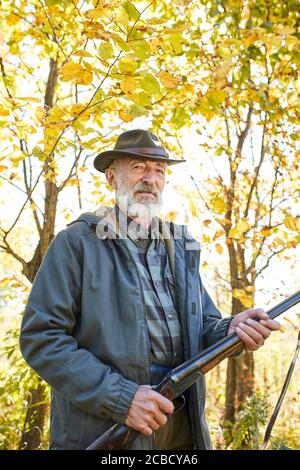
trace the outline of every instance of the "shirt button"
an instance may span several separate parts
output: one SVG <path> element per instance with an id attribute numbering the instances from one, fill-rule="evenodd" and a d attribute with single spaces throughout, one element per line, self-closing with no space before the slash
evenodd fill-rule
<path id="1" fill-rule="evenodd" d="M 158 287 L 160 284 L 160 282 L 159 281 L 155 281 L 155 285 Z"/>
<path id="2" fill-rule="evenodd" d="M 173 319 L 173 317 L 170 313 L 170 315 L 168 315 L 168 319 L 171 320 Z"/>

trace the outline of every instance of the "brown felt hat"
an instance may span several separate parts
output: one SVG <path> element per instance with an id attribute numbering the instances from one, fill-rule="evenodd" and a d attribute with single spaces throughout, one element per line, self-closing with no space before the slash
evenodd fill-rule
<path id="1" fill-rule="evenodd" d="M 165 161 L 170 165 L 183 162 L 186 160 L 171 159 L 164 148 L 159 141 L 156 135 L 147 130 L 137 129 L 124 132 L 118 138 L 113 150 L 102 152 L 95 157 L 94 166 L 99 172 L 104 172 L 116 158 L 126 157 L 130 157 L 139 159 Z"/>

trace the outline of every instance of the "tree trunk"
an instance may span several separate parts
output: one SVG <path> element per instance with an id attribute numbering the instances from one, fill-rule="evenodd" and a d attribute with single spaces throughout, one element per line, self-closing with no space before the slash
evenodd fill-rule
<path id="1" fill-rule="evenodd" d="M 42 447 L 43 434 L 46 414 L 48 406 L 45 400 L 45 389 L 46 387 L 39 378 L 39 384 L 36 389 L 31 389 L 28 394 L 28 403 L 22 436 L 19 445 L 19 450 L 32 450 L 41 449 Z"/>
<path id="2" fill-rule="evenodd" d="M 250 352 L 243 352 L 238 357 L 229 359 L 227 364 L 226 385 L 225 407 L 223 423 L 222 424 L 225 442 L 227 447 L 232 442 L 232 432 L 234 424 L 236 420 L 236 416 L 246 398 L 252 394 L 254 386 L 254 365 L 253 354 Z M 238 244 L 236 250 L 233 244 L 228 243 L 228 248 L 230 263 L 231 286 L 232 290 L 237 289 L 245 289 L 250 286 L 245 274 L 244 252 Z M 240 299 L 233 296 L 232 301 L 232 310 L 231 314 L 235 315 L 247 309 Z"/>
<path id="3" fill-rule="evenodd" d="M 253 353 L 245 351 L 241 355 L 241 356 L 236 358 L 236 365 L 237 391 L 237 395 L 236 410 L 240 411 L 242 405 L 245 401 L 246 398 L 252 395 L 254 388 L 254 362 Z"/>
<path id="4" fill-rule="evenodd" d="M 48 247 L 54 237 L 56 211 L 59 192 L 55 182 L 55 173 L 51 165 L 53 158 L 53 153 L 50 152 L 49 158 L 46 159 L 44 165 L 44 174 L 48 175 L 45 179 L 45 192 L 44 223 L 40 235 L 40 239 L 32 259 L 26 265 L 23 269 L 23 272 L 32 283 Z M 48 406 L 45 401 L 45 393 L 46 387 L 42 382 L 40 378 L 38 387 L 29 391 L 29 397 L 23 430 L 19 446 L 20 449 L 33 450 L 41 448 L 46 414 Z M 55 88 L 57 80 L 57 61 L 51 58 L 48 78 L 46 86 L 45 99 L 45 107 L 47 111 L 52 108 Z"/>
<path id="5" fill-rule="evenodd" d="M 237 385 L 236 374 L 236 360 L 233 358 L 229 358 L 227 364 L 226 381 L 225 404 L 225 408 L 223 421 L 222 425 L 225 444 L 228 446 L 232 440 L 232 428 L 235 421 L 236 403 L 236 389 Z"/>

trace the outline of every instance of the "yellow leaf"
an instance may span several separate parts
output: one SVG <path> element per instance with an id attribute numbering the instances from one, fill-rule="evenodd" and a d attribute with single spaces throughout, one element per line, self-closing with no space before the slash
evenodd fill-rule
<path id="1" fill-rule="evenodd" d="M 269 236 L 271 234 L 271 230 L 268 226 L 264 226 L 260 232 L 262 236 Z"/>
<path id="2" fill-rule="evenodd" d="M 2 172 L 8 169 L 9 168 L 5 165 L 0 165 L 0 172 Z"/>
<path id="3" fill-rule="evenodd" d="M 76 84 L 87 85 L 91 83 L 93 79 L 93 76 L 91 72 L 86 70 L 84 70 L 75 80 L 75 82 Z"/>
<path id="4" fill-rule="evenodd" d="M 46 109 L 40 106 L 38 106 L 37 108 L 36 106 L 35 113 L 36 117 L 39 122 L 42 122 L 46 116 Z"/>
<path id="5" fill-rule="evenodd" d="M 67 63 L 60 69 L 59 73 L 61 76 L 62 81 L 66 82 L 71 80 L 75 78 L 81 74 L 84 69 L 81 65 L 72 61 L 71 61 Z"/>
<path id="6" fill-rule="evenodd" d="M 0 287 L 4 287 L 8 285 L 10 281 L 14 279 L 14 277 L 4 277 L 6 278 L 2 278 L 0 281 Z"/>
<path id="7" fill-rule="evenodd" d="M 18 154 L 15 155 L 11 156 L 10 155 L 10 159 L 12 163 L 18 163 L 18 162 L 23 160 L 25 159 L 25 155 L 22 153 Z"/>
<path id="8" fill-rule="evenodd" d="M 287 47 L 289 51 L 296 50 L 298 50 L 300 44 L 298 38 L 294 36 L 290 35 L 289 35 L 285 38 L 287 46 Z"/>
<path id="9" fill-rule="evenodd" d="M 218 238 L 223 235 L 224 232 L 221 230 L 217 230 L 213 238 L 213 242 L 214 241 Z"/>
<path id="10" fill-rule="evenodd" d="M 170 211 L 169 214 L 168 212 L 164 218 L 164 220 L 170 221 L 174 222 L 178 214 L 178 213 L 174 211 Z"/>
<path id="11" fill-rule="evenodd" d="M 217 252 L 221 255 L 223 252 L 223 248 L 218 242 L 215 246 Z"/>
<path id="12" fill-rule="evenodd" d="M 190 201 L 190 208 L 192 216 L 195 217 L 197 216 L 197 209 L 195 204 L 194 201 Z"/>
<path id="13" fill-rule="evenodd" d="M 221 213 L 225 212 L 227 207 L 226 204 L 222 198 L 218 197 L 212 201 L 213 210 L 216 212 Z"/>
<path id="14" fill-rule="evenodd" d="M 68 180 L 66 184 L 69 186 L 77 186 L 78 184 L 78 182 L 76 178 L 72 178 Z"/>
<path id="15" fill-rule="evenodd" d="M 299 218 L 295 218 L 292 216 L 291 215 L 287 215 L 284 221 L 284 225 L 290 230 L 292 231 L 296 231 L 296 232 L 300 230 L 300 223 Z"/>
<path id="16" fill-rule="evenodd" d="M 172 89 L 177 88 L 178 85 L 180 81 L 180 78 L 178 77 L 173 76 L 173 75 L 166 71 L 160 71 L 158 74 L 160 81 L 164 87 L 168 89 Z"/>
<path id="17" fill-rule="evenodd" d="M 220 103 L 224 101 L 228 94 L 228 92 L 224 90 L 212 89 L 206 94 L 206 96 L 210 105 L 214 106 L 218 106 Z"/>
<path id="18" fill-rule="evenodd" d="M 230 61 L 225 61 L 220 67 L 216 68 L 213 75 L 215 81 L 225 77 L 228 73 L 230 70 L 232 66 L 232 62 Z"/>
<path id="19" fill-rule="evenodd" d="M 102 2 L 102 6 L 89 10 L 85 13 L 85 16 L 90 19 L 97 19 L 106 15 L 107 11 L 109 11 L 112 4 L 108 2 Z"/>
<path id="20" fill-rule="evenodd" d="M 61 79 L 63 82 L 67 82 L 72 80 L 74 79 L 76 84 L 81 84 L 85 85 L 91 83 L 93 77 L 91 72 L 86 69 L 80 64 L 71 61 L 67 63 L 60 69 L 59 74 L 61 75 Z"/>
<path id="21" fill-rule="evenodd" d="M 203 241 L 206 243 L 210 243 L 210 236 L 208 235 L 204 235 L 203 237 Z"/>
<path id="22" fill-rule="evenodd" d="M 240 220 L 236 226 L 231 229 L 229 233 L 229 237 L 235 239 L 240 240 L 238 239 L 243 239 L 243 234 L 249 229 L 249 225 L 247 221 L 245 220 Z"/>
<path id="23" fill-rule="evenodd" d="M 13 13 L 12 13 L 7 16 L 6 15 L 6 20 L 7 24 L 11 26 L 12 25 L 14 25 L 20 22 L 20 18 L 16 15 Z"/>
<path id="24" fill-rule="evenodd" d="M 254 292 L 254 287 L 252 286 L 247 286 L 246 289 L 247 292 Z"/>
<path id="25" fill-rule="evenodd" d="M 232 228 L 229 232 L 228 236 L 229 238 L 238 239 L 242 238 L 242 234 L 235 229 L 237 228 Z"/>
<path id="26" fill-rule="evenodd" d="M 78 103 L 76 104 L 75 104 L 71 106 L 71 110 L 70 111 L 72 116 L 76 116 L 77 115 L 87 107 L 87 105 L 82 104 Z"/>
<path id="27" fill-rule="evenodd" d="M 10 111 L 2 105 L 0 103 L 0 115 L 3 116 L 8 116 L 10 113 Z"/>
<path id="28" fill-rule="evenodd" d="M 13 288 L 17 288 L 22 286 L 22 284 L 18 281 L 16 281 L 12 283 L 11 286 Z"/>
<path id="29" fill-rule="evenodd" d="M 91 56 L 93 55 L 88 52 L 84 50 L 79 50 L 75 52 L 74 53 L 73 55 L 81 57 L 93 57 Z"/>
<path id="30" fill-rule="evenodd" d="M 247 48 L 255 42 L 258 38 L 258 37 L 257 33 L 253 33 L 245 39 L 243 43 L 245 48 Z"/>
<path id="31" fill-rule="evenodd" d="M 134 118 L 135 117 L 131 115 L 125 111 L 121 110 L 119 112 L 119 117 L 125 122 L 131 122 Z"/>
<path id="32" fill-rule="evenodd" d="M 244 233 L 248 231 L 249 227 L 249 225 L 247 221 L 245 220 L 240 220 L 237 225 L 236 228 L 237 231 L 241 233 Z"/>
<path id="33" fill-rule="evenodd" d="M 123 78 L 120 84 L 120 87 L 123 92 L 127 94 L 128 93 L 133 93 L 136 89 L 138 85 L 138 82 L 134 78 L 130 76 L 127 76 Z"/>
<path id="34" fill-rule="evenodd" d="M 117 24 L 120 24 L 127 28 L 129 20 L 129 16 L 125 9 L 122 7 L 120 7 L 114 10 L 114 12 L 113 17 Z"/>
<path id="35" fill-rule="evenodd" d="M 212 221 L 208 219 L 206 219 L 203 221 L 203 225 L 205 226 L 209 226 L 207 225 L 211 224 Z"/>
<path id="36" fill-rule="evenodd" d="M 40 98 L 30 97 L 16 97 L 17 100 L 26 101 L 37 102 L 39 103 L 41 101 Z"/>
<path id="37" fill-rule="evenodd" d="M 119 66 L 120 72 L 125 74 L 130 73 L 128 74 L 135 72 L 136 68 L 137 70 L 138 65 L 137 61 L 134 56 L 130 56 L 120 59 L 119 64 Z"/>
<path id="38" fill-rule="evenodd" d="M 242 289 L 233 289 L 232 294 L 233 297 L 240 300 L 244 307 L 248 308 L 252 307 L 253 303 L 252 295 L 247 293 L 246 290 Z"/>

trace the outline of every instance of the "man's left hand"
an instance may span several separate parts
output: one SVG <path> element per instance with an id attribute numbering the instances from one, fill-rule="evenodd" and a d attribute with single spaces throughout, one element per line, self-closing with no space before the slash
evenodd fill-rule
<path id="1" fill-rule="evenodd" d="M 229 326 L 227 336 L 235 332 L 244 344 L 247 351 L 255 351 L 264 344 L 265 339 L 267 339 L 272 331 L 280 330 L 280 325 L 277 321 L 269 319 L 269 318 L 265 311 L 261 308 L 255 308 L 246 310 L 234 316 L 234 317 Z"/>

